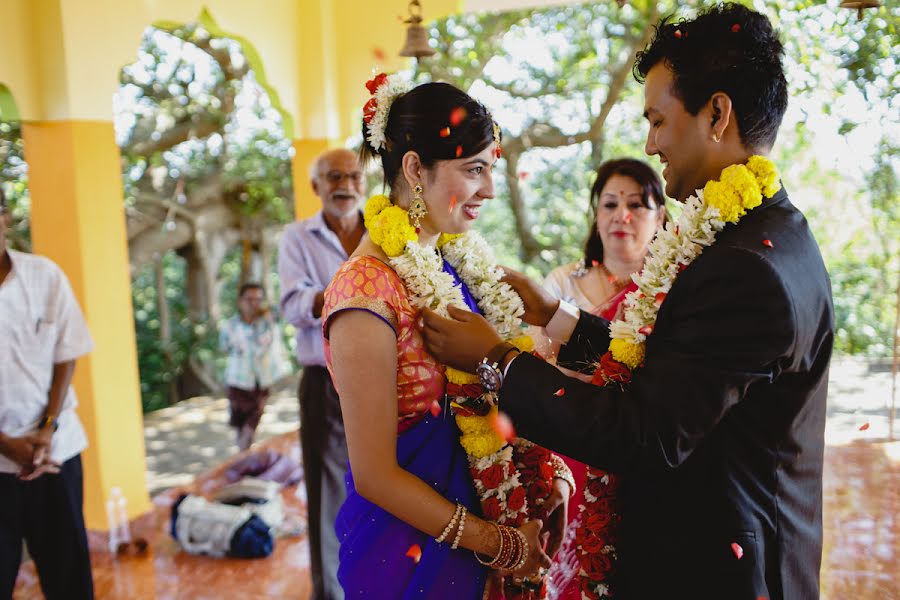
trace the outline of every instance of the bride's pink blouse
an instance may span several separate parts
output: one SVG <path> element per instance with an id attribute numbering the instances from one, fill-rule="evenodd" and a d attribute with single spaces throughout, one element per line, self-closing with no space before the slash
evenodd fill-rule
<path id="1" fill-rule="evenodd" d="M 426 350 L 423 339 L 416 326 L 420 311 L 411 303 L 403 282 L 391 267 L 374 257 L 358 256 L 350 259 L 340 268 L 325 292 L 322 316 L 326 364 L 333 377 L 333 368 L 329 338 L 329 326 L 336 315 L 345 310 L 364 310 L 379 318 L 394 331 L 396 336 L 397 372 L 398 430 L 402 431 L 416 422 L 434 406 L 439 407 L 444 393 L 445 379 L 443 368 Z M 361 378 L 366 377 L 367 364 L 351 365 Z"/>

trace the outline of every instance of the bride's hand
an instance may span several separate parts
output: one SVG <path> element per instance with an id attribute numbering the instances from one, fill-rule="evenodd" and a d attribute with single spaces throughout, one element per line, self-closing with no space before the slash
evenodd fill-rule
<path id="1" fill-rule="evenodd" d="M 544 552 L 541 540 L 541 530 L 543 525 L 541 520 L 537 519 L 522 524 L 518 530 L 524 534 L 528 544 L 528 555 L 525 563 L 522 568 L 512 572 L 513 577 L 524 578 L 537 574 L 540 568 L 549 568 L 552 562 L 549 556 Z"/>
<path id="2" fill-rule="evenodd" d="M 542 327 L 546 326 L 555 313 L 559 305 L 559 300 L 555 298 L 541 286 L 523 274 L 507 267 L 502 267 L 505 273 L 502 280 L 510 285 L 522 299 L 525 311 L 521 319 L 529 324 Z"/>

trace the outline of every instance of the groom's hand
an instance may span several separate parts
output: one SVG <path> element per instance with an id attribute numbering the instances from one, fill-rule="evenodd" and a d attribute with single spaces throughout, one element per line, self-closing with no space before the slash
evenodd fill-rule
<path id="1" fill-rule="evenodd" d="M 451 319 L 444 318 L 430 309 L 424 309 L 422 315 L 423 326 L 422 333 L 429 351 L 442 363 L 461 370 L 472 373 L 477 365 L 491 349 L 502 342 L 501 338 L 485 318 L 469 311 L 449 306 L 448 311 Z"/>
<path id="2" fill-rule="evenodd" d="M 529 324 L 544 327 L 551 319 L 559 307 L 559 300 L 555 298 L 541 286 L 523 274 L 507 267 L 502 267 L 505 273 L 502 280 L 510 285 L 522 299 L 525 309 L 522 320 Z"/>

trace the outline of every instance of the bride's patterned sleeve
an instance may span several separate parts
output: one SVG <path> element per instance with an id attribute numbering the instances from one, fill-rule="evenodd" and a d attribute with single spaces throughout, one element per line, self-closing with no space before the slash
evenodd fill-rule
<path id="1" fill-rule="evenodd" d="M 379 318 L 397 334 L 400 325 L 401 313 L 402 283 L 390 267 L 374 258 L 364 256 L 351 259 L 340 268 L 326 290 L 322 314 L 323 318 L 323 334 L 327 341 L 329 334 L 329 328 L 335 316 L 346 310 L 360 310 L 368 312 Z"/>

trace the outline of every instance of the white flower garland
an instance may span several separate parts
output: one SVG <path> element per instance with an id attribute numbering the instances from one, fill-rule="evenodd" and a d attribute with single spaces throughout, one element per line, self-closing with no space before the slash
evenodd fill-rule
<path id="1" fill-rule="evenodd" d="M 698 190 L 696 196 L 689 197 L 676 224 L 668 223 L 664 229 L 660 230 L 649 246 L 647 258 L 642 271 L 632 277 L 639 290 L 629 292 L 625 300 L 624 318 L 610 323 L 610 334 L 612 339 L 623 339 L 635 344 L 643 343 L 652 331 L 662 299 L 670 290 L 679 272 L 699 256 L 704 248 L 712 245 L 718 232 L 724 228 L 725 222 L 719 219 L 719 209 L 704 203 L 702 190 Z"/>
<path id="2" fill-rule="evenodd" d="M 385 146 L 386 142 L 385 130 L 391 105 L 397 97 L 406 93 L 412 89 L 412 83 L 397 73 L 387 75 L 385 82 L 377 88 L 373 95 L 376 102 L 375 112 L 372 118 L 367 124 L 367 140 L 376 151 Z"/>
<path id="3" fill-rule="evenodd" d="M 461 280 L 468 288 L 487 320 L 494 326 L 501 338 L 508 339 L 515 337 L 521 327 L 521 317 L 524 313 L 524 306 L 521 299 L 511 286 L 501 280 L 504 272 L 498 266 L 492 249 L 478 233 L 471 231 L 445 243 L 441 249 L 446 260 L 457 272 Z M 447 305 L 468 310 L 460 288 L 455 286 L 451 275 L 443 271 L 441 259 L 432 247 L 409 241 L 403 254 L 390 259 L 391 265 L 404 282 L 414 304 L 419 307 L 427 307 L 448 318 Z"/>

